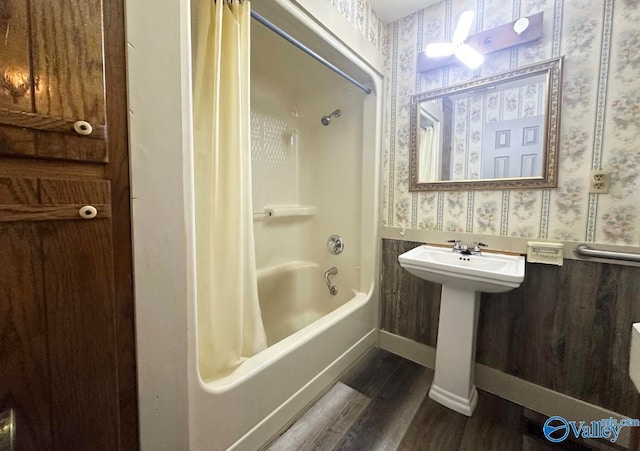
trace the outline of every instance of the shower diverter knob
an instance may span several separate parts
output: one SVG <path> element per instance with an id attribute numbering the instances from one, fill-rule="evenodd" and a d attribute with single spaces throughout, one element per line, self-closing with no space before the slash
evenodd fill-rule
<path id="1" fill-rule="evenodd" d="M 335 254 L 339 254 L 343 252 L 344 248 L 344 242 L 342 238 L 338 235 L 332 234 L 334 235 L 330 235 L 327 241 L 327 247 L 330 253 Z"/>

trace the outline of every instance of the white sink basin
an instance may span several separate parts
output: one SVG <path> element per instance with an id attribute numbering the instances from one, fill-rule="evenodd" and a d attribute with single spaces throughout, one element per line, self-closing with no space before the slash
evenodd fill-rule
<path id="1" fill-rule="evenodd" d="M 457 288 L 471 291 L 490 292 L 495 293 L 508 291 L 518 287 L 524 279 L 525 271 L 525 257 L 491 253 L 483 253 L 479 255 L 463 255 L 448 248 L 423 245 L 415 248 L 399 256 L 399 262 L 404 269 L 420 278 L 443 285 L 454 284 Z"/>
<path id="2" fill-rule="evenodd" d="M 476 408 L 478 396 L 474 381 L 475 346 L 480 298 L 480 292 L 500 293 L 519 287 L 525 276 L 525 257 L 491 253 L 484 253 L 477 255 L 464 255 L 449 248 L 421 245 L 399 256 L 399 261 L 402 267 L 417 277 L 442 285 L 434 378 L 428 396 L 443 405 L 470 417 Z"/>

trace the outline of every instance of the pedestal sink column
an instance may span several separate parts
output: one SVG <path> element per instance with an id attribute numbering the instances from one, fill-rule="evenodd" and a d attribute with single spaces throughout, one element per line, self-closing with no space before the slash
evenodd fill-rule
<path id="1" fill-rule="evenodd" d="M 477 404 L 477 390 L 474 383 L 475 346 L 480 298 L 481 293 L 457 288 L 454 284 L 445 284 L 442 289 L 436 352 L 435 375 L 429 394 L 430 398 L 451 409 L 467 416 L 471 416 Z"/>

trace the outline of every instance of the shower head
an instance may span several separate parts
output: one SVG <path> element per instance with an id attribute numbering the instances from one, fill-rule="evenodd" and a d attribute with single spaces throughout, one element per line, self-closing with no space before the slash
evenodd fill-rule
<path id="1" fill-rule="evenodd" d="M 341 109 L 337 109 L 328 115 L 324 116 L 321 118 L 321 122 L 323 126 L 327 126 L 330 124 L 332 116 L 333 117 L 340 117 L 341 113 Z"/>

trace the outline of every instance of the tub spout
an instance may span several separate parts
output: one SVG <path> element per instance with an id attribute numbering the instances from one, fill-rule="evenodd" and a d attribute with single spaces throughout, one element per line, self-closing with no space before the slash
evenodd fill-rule
<path id="1" fill-rule="evenodd" d="M 338 269 L 336 267 L 332 267 L 325 271 L 324 278 L 326 284 L 328 288 L 331 295 L 335 295 L 339 292 L 337 286 L 333 285 L 333 284 L 330 279 L 330 276 L 335 275 L 338 273 Z"/>

